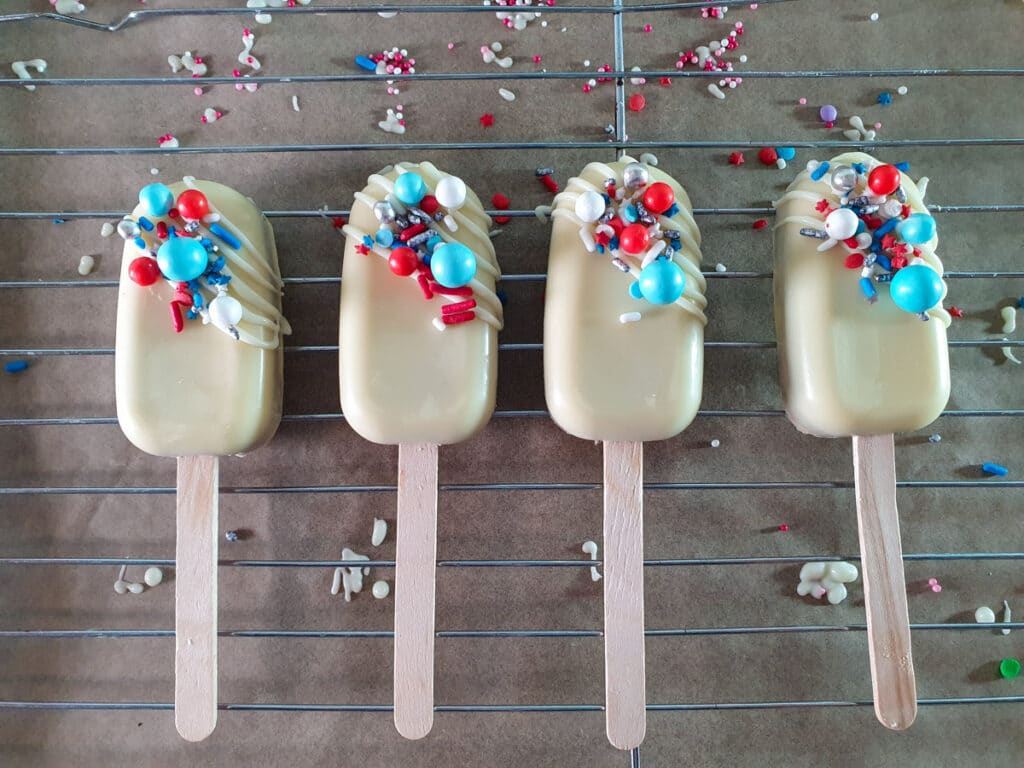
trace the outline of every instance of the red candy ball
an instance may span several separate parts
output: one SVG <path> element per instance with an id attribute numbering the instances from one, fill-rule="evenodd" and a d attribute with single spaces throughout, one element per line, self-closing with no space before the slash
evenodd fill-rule
<path id="1" fill-rule="evenodd" d="M 643 202 L 645 207 L 650 211 L 657 214 L 661 214 L 667 211 L 675 202 L 674 192 L 667 183 L 657 182 L 647 187 L 643 196 Z"/>
<path id="2" fill-rule="evenodd" d="M 899 187 L 901 179 L 900 171 L 894 165 L 881 165 L 871 171 L 868 178 L 868 185 L 873 193 L 880 196 L 892 194 Z"/>
<path id="3" fill-rule="evenodd" d="M 650 236 L 645 226 L 641 224 L 632 224 L 624 228 L 619 237 L 620 246 L 625 252 L 634 255 L 642 253 L 648 248 L 650 240 Z"/>
<path id="4" fill-rule="evenodd" d="M 778 159 L 778 155 L 775 149 L 770 147 L 765 147 L 759 151 L 759 158 L 762 163 L 769 166 L 777 164 Z"/>
<path id="5" fill-rule="evenodd" d="M 633 94 L 628 101 L 629 110 L 636 112 L 642 111 L 646 105 L 646 98 L 641 94 Z"/>
<path id="6" fill-rule="evenodd" d="M 417 254 L 411 248 L 402 246 L 394 249 L 391 253 L 388 260 L 389 268 L 394 274 L 403 277 L 411 276 L 417 269 L 419 265 L 419 260 Z"/>
<path id="7" fill-rule="evenodd" d="M 158 265 L 155 259 L 147 256 L 142 256 L 133 260 L 129 265 L 129 276 L 132 281 L 137 284 L 144 287 L 152 285 L 158 281 L 161 277 L 161 273 Z"/>
<path id="8" fill-rule="evenodd" d="M 210 213 L 209 203 L 206 197 L 201 191 L 194 189 L 190 189 L 182 192 L 178 197 L 176 206 L 178 211 L 183 218 L 188 221 L 194 221 L 201 220 Z"/>
<path id="9" fill-rule="evenodd" d="M 418 207 L 426 213 L 431 216 L 439 209 L 439 204 L 435 196 L 429 194 L 424 196 L 420 202 Z"/>

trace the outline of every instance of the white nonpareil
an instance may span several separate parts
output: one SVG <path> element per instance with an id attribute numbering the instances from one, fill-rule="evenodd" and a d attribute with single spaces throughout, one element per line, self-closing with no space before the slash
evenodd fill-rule
<path id="1" fill-rule="evenodd" d="M 331 591 L 331 595 L 337 595 L 343 588 L 346 603 L 351 601 L 352 594 L 360 592 L 363 586 L 363 576 L 369 573 L 369 568 L 348 566 L 335 568 Z M 346 546 L 342 553 L 342 559 L 346 561 L 369 561 L 369 557 L 354 552 Z"/>
<path id="2" fill-rule="evenodd" d="M 373 524 L 371 539 L 371 544 L 376 547 L 380 546 L 386 538 L 388 527 L 386 520 L 378 518 L 375 518 Z"/>
<path id="3" fill-rule="evenodd" d="M 584 553 L 590 555 L 591 560 L 598 560 L 598 546 L 593 540 L 588 540 L 583 543 L 581 548 Z M 599 581 L 602 577 L 596 566 L 591 566 L 591 577 L 592 581 Z"/>
<path id="4" fill-rule="evenodd" d="M 797 594 L 801 596 L 811 595 L 817 599 L 827 596 L 828 602 L 834 605 L 841 603 L 848 595 L 846 584 L 854 582 L 858 577 L 858 570 L 853 564 L 846 562 L 812 562 L 804 565 L 800 572 L 800 582 L 797 588 Z"/>

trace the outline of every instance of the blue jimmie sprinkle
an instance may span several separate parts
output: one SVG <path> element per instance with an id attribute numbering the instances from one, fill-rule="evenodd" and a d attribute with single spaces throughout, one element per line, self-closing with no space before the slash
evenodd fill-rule
<path id="1" fill-rule="evenodd" d="M 136 246 L 141 250 L 146 250 L 146 244 L 144 239 L 140 237 L 135 237 L 133 241 Z"/>
<path id="2" fill-rule="evenodd" d="M 362 239 L 362 244 L 369 248 L 373 247 L 374 243 L 373 239 L 368 235 L 364 235 Z"/>
<path id="3" fill-rule="evenodd" d="M 887 271 L 891 271 L 892 268 L 890 259 L 886 255 L 879 253 L 876 258 L 876 263 L 880 266 Z"/>
<path id="4" fill-rule="evenodd" d="M 830 167 L 830 163 L 826 161 L 822 162 L 811 172 L 810 177 L 815 181 L 819 181 L 828 171 Z"/>
<path id="5" fill-rule="evenodd" d="M 230 232 L 218 223 L 213 223 L 209 225 L 210 231 L 216 236 L 232 248 L 237 249 L 241 248 L 241 242 Z"/>
<path id="6" fill-rule="evenodd" d="M 4 369 L 6 373 L 17 373 L 26 370 L 28 367 L 28 361 L 12 361 L 5 364 Z"/>
<path id="7" fill-rule="evenodd" d="M 66 220 L 62 218 L 54 218 L 51 223 L 57 224 L 61 224 L 66 223 Z"/>
<path id="8" fill-rule="evenodd" d="M 1000 465 L 990 462 L 985 462 L 982 466 L 982 471 L 986 474 L 1000 476 L 1004 476 L 1008 475 L 1008 469 Z"/>
<path id="9" fill-rule="evenodd" d="M 670 218 L 674 216 L 679 213 L 679 206 L 674 202 L 671 207 L 666 211 L 665 211 L 663 215 Z"/>
<path id="10" fill-rule="evenodd" d="M 863 163 L 856 162 L 851 164 L 851 168 L 852 168 L 860 175 L 864 175 L 866 172 L 866 168 Z"/>
<path id="11" fill-rule="evenodd" d="M 152 231 L 154 228 L 154 224 L 147 218 L 141 215 L 138 219 L 138 223 L 143 230 L 148 231 Z"/>
<path id="12" fill-rule="evenodd" d="M 187 311 L 186 315 L 187 319 L 192 320 L 194 320 L 198 318 L 198 313 L 191 309 Z"/>
<path id="13" fill-rule="evenodd" d="M 891 93 L 887 92 L 882 92 L 877 96 L 877 101 L 880 105 L 885 106 L 892 104 L 892 97 Z"/>
<path id="14" fill-rule="evenodd" d="M 900 223 L 900 219 L 896 218 L 891 218 L 884 223 L 873 232 L 875 238 L 880 240 L 882 237 L 890 232 Z"/>
<path id="15" fill-rule="evenodd" d="M 859 282 L 863 293 L 870 302 L 876 301 L 877 296 L 877 292 L 871 279 L 867 277 L 862 277 Z"/>
<path id="16" fill-rule="evenodd" d="M 203 297 L 199 291 L 195 291 L 193 294 L 193 306 L 197 308 L 202 308 L 204 304 Z"/>
<path id="17" fill-rule="evenodd" d="M 355 57 L 355 63 L 361 68 L 371 73 L 376 72 L 376 63 L 371 59 L 362 55 L 360 55 Z"/>
<path id="18" fill-rule="evenodd" d="M 900 172 L 905 173 L 910 171 L 910 166 L 909 162 L 902 161 L 904 162 L 900 162 L 893 164 Z"/>
<path id="19" fill-rule="evenodd" d="M 609 249 L 613 251 L 619 248 L 619 237 L 615 237 L 610 240 L 608 245 Z"/>
<path id="20" fill-rule="evenodd" d="M 1017 307 L 1020 308 L 1024 309 L 1024 296 L 1022 296 L 1018 299 L 1017 303 Z"/>
<path id="21" fill-rule="evenodd" d="M 211 264 L 210 269 L 215 272 L 220 272 L 224 268 L 225 264 L 225 257 L 220 256 Z"/>

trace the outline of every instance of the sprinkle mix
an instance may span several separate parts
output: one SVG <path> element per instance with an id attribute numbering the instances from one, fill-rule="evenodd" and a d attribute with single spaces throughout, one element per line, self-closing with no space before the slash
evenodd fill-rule
<path id="1" fill-rule="evenodd" d="M 812 161 L 806 166 L 812 180 L 819 181 L 826 178 L 832 194 L 818 201 L 815 207 L 823 221 L 823 228 L 807 227 L 800 229 L 801 235 L 822 240 L 817 250 L 824 252 L 841 243 L 847 251 L 846 266 L 852 270 L 860 270 L 859 285 L 868 302 L 874 304 L 878 299 L 876 283 L 890 283 L 890 296 L 898 307 L 927 321 L 928 311 L 940 303 L 945 293 L 945 286 L 938 272 L 925 262 L 920 247 L 935 238 L 936 228 L 934 219 L 926 213 L 912 212 L 901 184 L 901 173 L 909 170 L 909 163 L 879 165 L 869 172 L 862 163 L 831 167 L 829 163 Z"/>

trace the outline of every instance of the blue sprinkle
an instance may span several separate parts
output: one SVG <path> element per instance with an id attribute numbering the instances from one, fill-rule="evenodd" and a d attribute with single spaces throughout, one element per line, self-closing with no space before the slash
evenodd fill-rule
<path id="1" fill-rule="evenodd" d="M 631 297 L 638 300 L 643 298 L 638 281 L 633 281 L 629 288 L 629 292 Z"/>
<path id="2" fill-rule="evenodd" d="M 367 247 L 373 247 L 374 243 L 373 239 L 368 235 L 364 235 L 362 239 L 362 244 Z"/>
<path id="3" fill-rule="evenodd" d="M 198 314 L 193 310 L 189 309 L 186 314 L 188 320 L 194 320 L 198 318 Z"/>
<path id="4" fill-rule="evenodd" d="M 888 220 L 875 230 L 874 231 L 874 237 L 880 240 L 884 235 L 890 232 L 900 223 L 900 219 L 894 217 Z"/>
<path id="5" fill-rule="evenodd" d="M 201 293 L 197 291 L 193 293 L 193 306 L 199 308 L 203 307 L 203 299 Z"/>
<path id="6" fill-rule="evenodd" d="M 876 263 L 884 269 L 884 270 L 889 271 L 892 269 L 891 264 L 889 257 L 881 253 L 879 253 L 876 258 Z"/>
<path id="7" fill-rule="evenodd" d="M 887 92 L 883 92 L 878 95 L 877 101 L 880 105 L 885 106 L 889 105 L 892 101 L 892 97 L 891 93 Z"/>
<path id="8" fill-rule="evenodd" d="M 229 530 L 225 532 L 225 537 L 228 542 L 237 542 L 239 539 L 239 535 L 238 531 L 234 530 Z"/>
<path id="9" fill-rule="evenodd" d="M 789 147 L 778 147 L 776 151 L 778 157 L 786 161 L 792 160 L 795 156 L 796 152 L 795 148 Z"/>
<path id="10" fill-rule="evenodd" d="M 874 299 L 877 293 L 871 278 L 866 277 L 862 277 L 859 282 L 862 291 L 869 300 Z"/>
<path id="11" fill-rule="evenodd" d="M 373 60 L 363 55 L 360 55 L 355 57 L 355 63 L 361 68 L 375 74 L 377 65 Z"/>
<path id="12" fill-rule="evenodd" d="M 619 248 L 619 237 L 615 237 L 610 240 L 608 245 L 609 249 L 613 251 Z"/>
<path id="13" fill-rule="evenodd" d="M 12 361 L 5 364 L 4 369 L 6 373 L 17 373 L 26 370 L 29 365 L 27 361 Z"/>
<path id="14" fill-rule="evenodd" d="M 218 223 L 210 223 L 209 228 L 212 233 L 231 247 L 238 250 L 241 246 L 241 242 L 230 232 Z"/>
<path id="15" fill-rule="evenodd" d="M 172 238 L 177 237 L 177 231 L 175 226 L 172 225 L 168 227 L 168 239 Z"/>
<path id="16" fill-rule="evenodd" d="M 904 161 L 904 162 L 895 163 L 894 165 L 897 169 L 903 173 L 909 172 L 910 168 L 910 164 Z"/>
<path id="17" fill-rule="evenodd" d="M 429 254 L 424 254 L 422 258 L 422 262 L 425 266 L 429 267 L 431 260 L 431 255 Z"/>
<path id="18" fill-rule="evenodd" d="M 595 248 L 598 253 L 603 254 L 605 253 L 605 248 L 602 244 L 597 244 L 596 243 Z"/>
<path id="19" fill-rule="evenodd" d="M 209 238 L 202 237 L 199 241 L 202 246 L 208 249 L 212 248 L 214 244 Z"/>
<path id="20" fill-rule="evenodd" d="M 382 228 L 376 232 L 375 239 L 378 244 L 384 247 L 390 247 L 394 241 L 394 234 L 390 229 Z"/>
<path id="21" fill-rule="evenodd" d="M 982 466 L 982 470 L 985 474 L 1001 476 L 1005 476 L 1008 475 L 1008 469 L 1000 465 L 990 462 L 985 462 Z"/>
<path id="22" fill-rule="evenodd" d="M 1017 307 L 1020 308 L 1024 309 L 1024 296 L 1022 296 L 1018 299 L 1017 303 Z"/>
<path id="23" fill-rule="evenodd" d="M 811 179 L 818 182 L 828 171 L 830 167 L 830 162 L 824 161 L 819 164 L 810 175 Z"/>
<path id="24" fill-rule="evenodd" d="M 66 223 L 66 220 L 62 218 L 54 218 L 51 223 L 57 224 L 61 224 Z"/>
<path id="25" fill-rule="evenodd" d="M 875 254 L 880 254 L 881 250 L 881 241 L 877 239 L 874 239 L 869 247 L 870 251 Z"/>
<path id="26" fill-rule="evenodd" d="M 138 219 L 138 223 L 143 230 L 148 231 L 152 231 L 154 228 L 154 224 L 147 218 L 141 215 Z"/>
<path id="27" fill-rule="evenodd" d="M 623 216 L 627 221 L 634 222 L 638 221 L 638 212 L 634 204 L 629 204 L 624 207 L 623 212 Z"/>
<path id="28" fill-rule="evenodd" d="M 225 264 L 225 257 L 220 256 L 212 263 L 211 267 L 212 271 L 216 272 L 220 272 L 224 268 Z"/>
<path id="29" fill-rule="evenodd" d="M 852 168 L 860 175 L 864 175 L 866 172 L 866 168 L 863 163 L 856 162 L 851 164 L 851 168 Z"/>
<path id="30" fill-rule="evenodd" d="M 443 239 L 438 236 L 434 236 L 429 239 L 426 243 L 426 247 L 428 251 L 432 252 L 437 246 L 443 243 Z"/>
<path id="31" fill-rule="evenodd" d="M 507 292 L 501 290 L 496 291 L 496 295 L 503 306 L 506 306 L 508 301 Z"/>
<path id="32" fill-rule="evenodd" d="M 671 207 L 666 211 L 665 211 L 663 215 L 670 218 L 678 214 L 680 209 L 676 203 L 673 203 Z"/>
<path id="33" fill-rule="evenodd" d="M 611 204 L 611 196 L 606 193 L 602 193 L 602 196 L 605 202 L 606 206 Z"/>
<path id="34" fill-rule="evenodd" d="M 146 250 L 147 248 L 145 240 L 141 237 L 135 237 L 133 241 L 136 246 L 141 250 Z"/>

